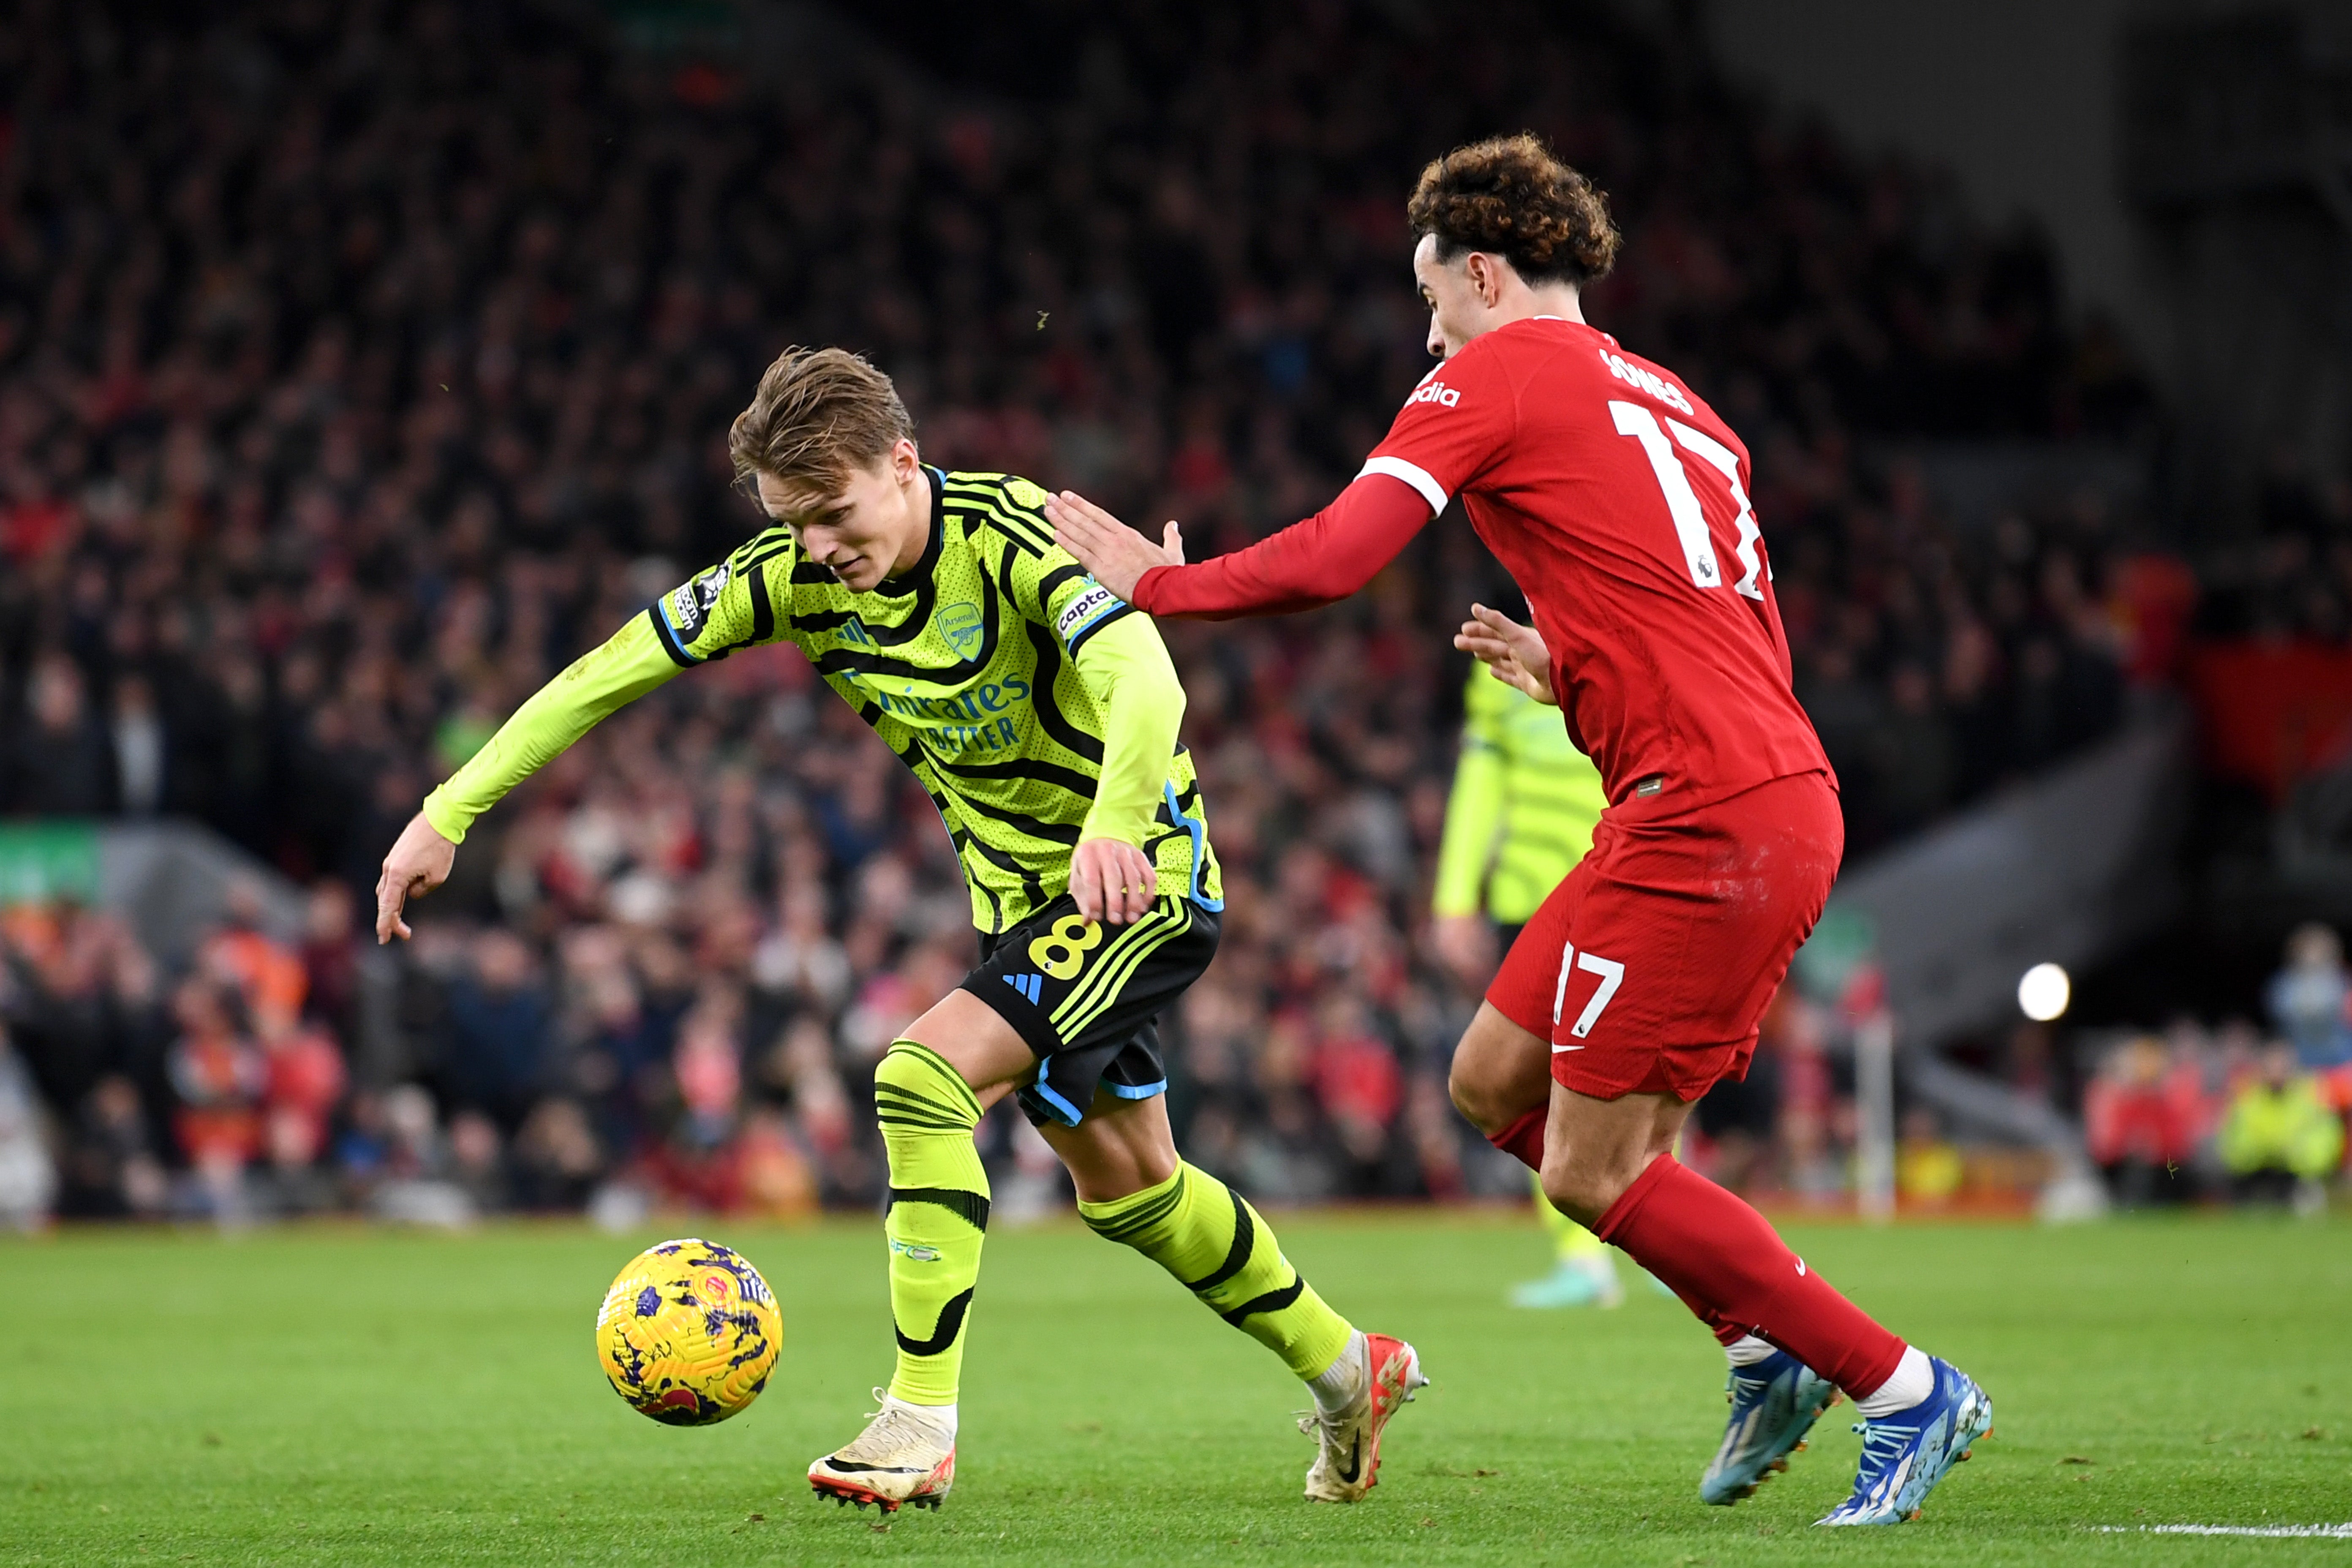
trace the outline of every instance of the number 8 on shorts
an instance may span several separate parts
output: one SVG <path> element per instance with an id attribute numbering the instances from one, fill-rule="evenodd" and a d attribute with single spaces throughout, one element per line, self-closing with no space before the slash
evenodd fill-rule
<path id="1" fill-rule="evenodd" d="M 1099 923 L 1071 913 L 1055 920 L 1047 933 L 1032 940 L 1027 950 L 1032 962 L 1046 975 L 1062 982 L 1074 978 L 1083 966 L 1086 953 L 1099 945 L 1104 939 L 1104 929 Z"/>

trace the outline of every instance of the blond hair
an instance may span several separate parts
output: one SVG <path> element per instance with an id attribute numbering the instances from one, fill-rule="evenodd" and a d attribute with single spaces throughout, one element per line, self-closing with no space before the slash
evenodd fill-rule
<path id="1" fill-rule="evenodd" d="M 731 424 L 728 444 L 738 484 L 750 489 L 762 472 L 789 486 L 828 496 L 839 492 L 853 469 L 871 464 L 915 432 L 912 421 L 890 378 L 863 357 L 838 348 L 811 349 L 796 345 L 785 350 L 763 374 L 751 403 Z"/>

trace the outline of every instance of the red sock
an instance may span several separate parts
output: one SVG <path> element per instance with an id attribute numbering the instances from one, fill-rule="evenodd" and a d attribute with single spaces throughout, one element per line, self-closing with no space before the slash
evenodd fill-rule
<path id="1" fill-rule="evenodd" d="M 1540 1173 L 1549 1106 L 1540 1106 L 1528 1111 L 1499 1131 L 1488 1135 L 1488 1141 L 1499 1149 L 1517 1157 L 1531 1170 Z"/>
<path id="2" fill-rule="evenodd" d="M 1749 1330 L 1725 1319 L 1707 1304 L 1676 1289 L 1675 1292 L 1677 1298 L 1714 1335 L 1721 1345 L 1727 1347 L 1748 1335 Z"/>
<path id="3" fill-rule="evenodd" d="M 1705 1302 L 1712 1311 L 1693 1308 L 1714 1325 L 1739 1325 L 1784 1350 L 1855 1398 L 1876 1391 L 1894 1372 L 1906 1348 L 1904 1342 L 1883 1328 L 1799 1259 L 1762 1216 L 1737 1196 L 1683 1166 L 1669 1154 L 1655 1159 L 1601 1218 L 1595 1234 L 1623 1249 L 1689 1303 Z"/>
<path id="4" fill-rule="evenodd" d="M 1545 1133 L 1548 1121 L 1548 1106 L 1530 1110 L 1501 1131 L 1489 1136 L 1489 1142 L 1540 1173 Z M 1748 1330 L 1725 1321 L 1701 1301 L 1677 1290 L 1683 1303 L 1714 1332 L 1719 1342 L 1727 1346 L 1746 1335 Z"/>

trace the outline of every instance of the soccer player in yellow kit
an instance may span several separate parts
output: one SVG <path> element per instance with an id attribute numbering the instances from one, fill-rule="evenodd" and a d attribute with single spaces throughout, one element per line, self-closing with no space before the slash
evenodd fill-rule
<path id="1" fill-rule="evenodd" d="M 1493 974 L 1497 943 L 1507 949 L 1519 929 L 1591 847 L 1593 830 L 1607 802 L 1598 768 L 1570 742 L 1557 713 L 1480 666 L 1474 666 L 1465 695 L 1465 717 L 1459 760 L 1446 813 L 1433 896 L 1433 934 L 1440 955 L 1465 985 L 1482 992 Z M 1535 1209 L 1554 1244 L 1556 1263 L 1550 1275 L 1515 1287 L 1510 1300 L 1521 1308 L 1615 1307 L 1623 1300 L 1610 1248 L 1589 1230 L 1559 1212 L 1544 1196 L 1539 1179 L 1534 1182 Z"/>
<path id="2" fill-rule="evenodd" d="M 1184 695 L 1152 621 L 1107 591 L 1053 541 L 1042 488 L 1013 475 L 943 471 L 921 462 L 908 414 L 887 375 L 845 351 L 792 349 L 773 363 L 730 434 L 730 457 L 772 524 L 656 603 L 533 695 L 473 759 L 432 794 L 387 858 L 378 890 L 378 940 L 407 935 L 403 902 L 442 883 L 472 821 L 608 714 L 677 675 L 747 647 L 788 640 L 923 783 L 960 857 L 980 938 L 981 964 L 886 1051 L 875 1071 L 876 1109 L 889 1170 L 884 1224 L 898 1365 L 879 1411 L 856 1438 L 810 1465 L 812 1488 L 847 1503 L 937 1508 L 953 1483 L 960 1377 L 991 1204 L 972 1131 L 988 1105 L 1009 1091 L 1071 1173 L 1087 1225 L 1156 1262 L 1227 1323 L 1265 1344 L 1308 1389 L 1316 1408 L 1300 1424 L 1319 1444 L 1305 1486 L 1310 1501 L 1355 1502 L 1376 1483 L 1382 1427 L 1425 1380 L 1410 1343 L 1355 1329 L 1300 1277 L 1257 1212 L 1212 1175 L 1182 1161 L 1171 1141 L 1156 1018 L 1206 967 L 1217 946 L 1223 890 L 1193 763 L 1177 738 Z"/>

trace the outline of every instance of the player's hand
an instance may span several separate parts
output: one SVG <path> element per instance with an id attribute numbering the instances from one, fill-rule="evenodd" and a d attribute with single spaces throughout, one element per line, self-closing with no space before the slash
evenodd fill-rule
<path id="1" fill-rule="evenodd" d="M 1157 875 L 1152 864 L 1136 846 L 1116 838 L 1100 837 L 1083 840 L 1073 856 L 1070 891 L 1082 918 L 1114 926 L 1126 924 L 1148 912 L 1156 895 Z"/>
<path id="2" fill-rule="evenodd" d="M 1473 604 L 1471 620 L 1464 622 L 1453 643 L 1456 648 L 1471 653 L 1487 666 L 1491 674 L 1546 705 L 1559 705 L 1550 682 L 1549 648 L 1538 631 L 1486 606 Z"/>
<path id="3" fill-rule="evenodd" d="M 1496 967 L 1496 934 L 1492 926 L 1479 914 L 1435 917 L 1430 930 L 1431 944 L 1437 957 L 1466 992 L 1481 993 L 1494 977 Z"/>
<path id="4" fill-rule="evenodd" d="M 396 935 L 404 940 L 412 935 L 411 928 L 401 917 L 406 900 L 423 896 L 446 881 L 453 866 L 457 846 L 439 833 L 420 811 L 407 825 L 384 860 L 376 891 L 377 907 L 375 931 L 381 946 Z"/>
<path id="5" fill-rule="evenodd" d="M 1098 582 L 1121 599 L 1132 603 L 1136 587 L 1143 574 L 1160 565 L 1181 565 L 1185 560 L 1180 524 L 1171 520 L 1164 527 L 1161 545 L 1156 546 L 1111 514 L 1070 490 L 1047 499 L 1044 510 L 1055 528 L 1055 542 L 1083 563 Z"/>

